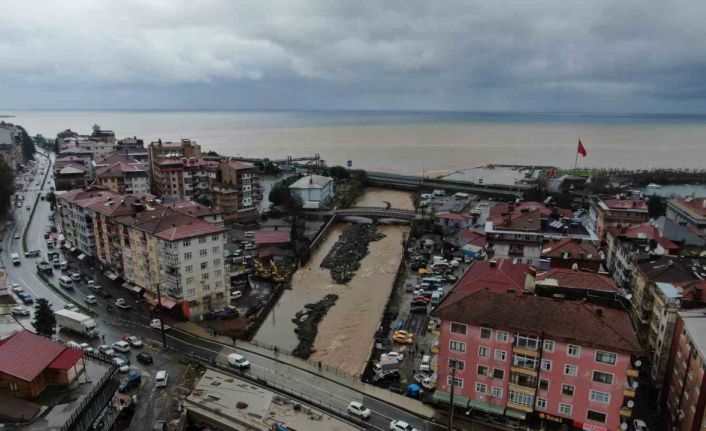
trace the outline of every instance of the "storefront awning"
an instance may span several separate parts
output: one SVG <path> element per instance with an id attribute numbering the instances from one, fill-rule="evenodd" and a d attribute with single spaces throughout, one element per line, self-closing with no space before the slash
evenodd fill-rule
<path id="1" fill-rule="evenodd" d="M 517 419 L 520 420 L 525 420 L 526 418 L 526 413 L 512 409 L 509 408 L 505 410 L 505 415 L 511 418 Z"/>
<path id="2" fill-rule="evenodd" d="M 143 289 L 140 287 L 131 283 L 124 283 L 123 282 L 122 287 L 131 291 L 139 294 Z"/>
<path id="3" fill-rule="evenodd" d="M 161 303 L 163 308 L 170 310 L 177 305 L 177 301 L 170 297 L 165 295 L 161 295 Z M 143 296 L 149 305 L 153 306 L 157 306 L 157 300 L 156 295 L 150 292 L 145 292 Z"/>
<path id="4" fill-rule="evenodd" d="M 479 410 L 494 414 L 501 415 L 505 414 L 505 408 L 501 406 L 494 405 L 483 401 L 477 400 L 470 400 L 470 407 Z"/>
<path id="5" fill-rule="evenodd" d="M 441 402 L 449 405 L 450 399 L 450 394 L 451 393 L 437 390 L 432 397 L 435 402 Z M 468 406 L 469 400 L 468 398 L 461 396 L 457 394 L 454 394 L 454 405 L 458 407 L 466 408 Z"/>

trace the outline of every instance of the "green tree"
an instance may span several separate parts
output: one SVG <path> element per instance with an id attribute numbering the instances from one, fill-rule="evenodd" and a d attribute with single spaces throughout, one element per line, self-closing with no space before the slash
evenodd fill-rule
<path id="1" fill-rule="evenodd" d="M 666 199 L 656 194 L 653 194 L 648 197 L 647 205 L 648 213 L 651 218 L 657 218 L 666 214 Z"/>
<path id="2" fill-rule="evenodd" d="M 39 298 L 37 301 L 37 309 L 35 314 L 35 318 L 32 324 L 38 334 L 47 336 L 51 336 L 54 334 L 56 326 L 56 318 L 47 299 L 43 298 Z"/>
<path id="3" fill-rule="evenodd" d="M 203 154 L 206 156 L 216 157 L 220 157 L 220 154 L 212 150 L 210 150 L 206 152 Z"/>
<path id="4" fill-rule="evenodd" d="M 5 214 L 11 203 L 10 201 L 15 192 L 14 181 L 14 175 L 13 171 L 4 158 L 0 156 L 0 214 Z"/>
<path id="5" fill-rule="evenodd" d="M 345 167 L 341 166 L 333 166 L 328 169 L 328 175 L 338 181 L 341 180 L 350 178 L 350 172 Z"/>
<path id="6" fill-rule="evenodd" d="M 24 159 L 25 161 L 33 159 L 36 152 L 36 150 L 33 139 L 31 138 L 23 127 L 18 126 L 21 134 L 21 139 L 23 151 Z"/>
<path id="7" fill-rule="evenodd" d="M 270 202 L 276 205 L 282 205 L 289 196 L 289 186 L 295 182 L 299 178 L 296 176 L 291 176 L 293 177 L 286 178 L 274 184 L 268 196 Z"/>
<path id="8" fill-rule="evenodd" d="M 268 159 L 260 160 L 255 162 L 255 165 L 262 173 L 270 175 L 275 175 L 278 173 L 279 169 L 275 163 Z"/>
<path id="9" fill-rule="evenodd" d="M 56 196 L 54 192 L 53 191 L 49 191 L 51 192 L 48 192 L 45 199 L 49 203 L 52 210 L 56 207 Z"/>
<path id="10" fill-rule="evenodd" d="M 205 195 L 201 195 L 195 199 L 195 202 L 205 206 L 210 207 L 212 206 L 212 202 L 210 198 L 209 197 Z"/>

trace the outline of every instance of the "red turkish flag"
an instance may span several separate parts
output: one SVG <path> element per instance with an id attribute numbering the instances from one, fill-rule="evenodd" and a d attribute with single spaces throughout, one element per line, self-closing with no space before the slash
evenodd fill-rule
<path id="1" fill-rule="evenodd" d="M 581 141 L 579 139 L 578 144 L 577 152 L 583 157 L 585 157 L 587 156 L 587 152 Z"/>

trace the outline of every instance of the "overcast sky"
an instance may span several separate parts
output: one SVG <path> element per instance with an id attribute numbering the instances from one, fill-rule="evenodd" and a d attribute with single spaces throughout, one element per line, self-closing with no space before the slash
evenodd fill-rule
<path id="1" fill-rule="evenodd" d="M 706 3 L 702 1 L 617 0 L 555 1 L 333 0 L 187 0 L 3 0 L 0 13 L 0 108 L 63 109 L 159 108 L 164 109 L 349 109 L 591 111 L 618 112 L 706 112 Z"/>

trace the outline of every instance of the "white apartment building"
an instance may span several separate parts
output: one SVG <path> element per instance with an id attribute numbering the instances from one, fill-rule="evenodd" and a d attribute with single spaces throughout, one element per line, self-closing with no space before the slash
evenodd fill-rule
<path id="1" fill-rule="evenodd" d="M 88 207 L 96 202 L 105 200 L 110 197 L 118 197 L 117 193 L 100 186 L 92 186 L 85 188 L 72 190 L 62 193 L 57 191 L 57 213 L 59 216 L 59 221 L 64 239 L 70 243 L 71 247 L 77 248 L 84 254 L 88 256 L 95 256 L 95 234 L 93 226 L 92 215 Z"/>

